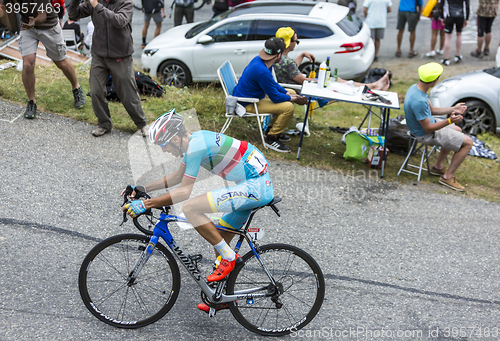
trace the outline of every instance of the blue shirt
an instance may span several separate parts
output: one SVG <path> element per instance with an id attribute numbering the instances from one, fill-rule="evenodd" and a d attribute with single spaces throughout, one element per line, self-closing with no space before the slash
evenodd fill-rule
<path id="1" fill-rule="evenodd" d="M 424 6 L 423 5 L 423 0 L 401 0 L 399 6 L 399 11 L 402 12 L 416 12 L 416 1 L 418 5 L 420 7 Z"/>
<path id="2" fill-rule="evenodd" d="M 256 98 L 261 99 L 267 95 L 273 103 L 278 103 L 290 101 L 291 97 L 287 95 L 287 91 L 275 81 L 272 75 L 271 69 L 267 67 L 264 61 L 257 55 L 247 66 L 244 70 L 233 92 L 233 96 L 238 97 Z M 247 104 L 243 103 L 241 104 L 245 105 Z"/>
<path id="3" fill-rule="evenodd" d="M 267 168 L 268 164 L 265 158 L 260 151 L 248 142 L 238 140 L 223 134 L 203 130 L 192 133 L 189 140 L 188 147 L 182 162 L 186 167 L 184 176 L 195 179 L 198 175 L 200 166 L 215 174 L 227 180 L 239 183 L 248 179 L 255 178 L 267 173 Z"/>
<path id="4" fill-rule="evenodd" d="M 427 133 L 422 127 L 419 121 L 430 118 L 430 123 L 435 123 L 435 120 L 431 113 L 430 105 L 429 104 L 428 95 L 417 88 L 417 84 L 413 84 L 408 90 L 405 97 L 404 106 L 404 110 L 406 121 L 407 126 L 411 133 L 417 137 L 426 135 Z"/>

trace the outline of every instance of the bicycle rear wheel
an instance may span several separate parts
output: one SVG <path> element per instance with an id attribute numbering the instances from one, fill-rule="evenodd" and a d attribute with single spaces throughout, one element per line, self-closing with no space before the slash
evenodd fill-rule
<path id="1" fill-rule="evenodd" d="M 129 283 L 127 279 L 139 258 L 148 245 L 150 237 L 134 234 L 125 234 L 108 238 L 98 244 L 91 250 L 82 263 L 79 274 L 79 289 L 82 300 L 91 313 L 103 322 L 119 328 L 139 328 L 155 322 L 165 315 L 171 309 L 177 298 L 180 287 L 180 273 L 175 259 L 165 246 L 158 242 L 150 257 L 133 283 Z"/>
<path id="2" fill-rule="evenodd" d="M 325 290 L 324 276 L 316 261 L 304 251 L 294 246 L 283 244 L 271 244 L 260 247 L 259 256 L 268 269 L 277 285 L 272 285 L 267 274 L 251 250 L 243 256 L 245 263 L 242 267 L 233 270 L 228 281 L 227 294 L 236 294 L 256 288 L 263 288 L 254 294 L 268 293 L 270 296 L 251 300 L 239 300 L 228 304 L 235 319 L 246 328 L 255 333 L 268 336 L 276 336 L 285 335 L 304 327 L 313 319 L 320 309 L 323 302 Z"/>

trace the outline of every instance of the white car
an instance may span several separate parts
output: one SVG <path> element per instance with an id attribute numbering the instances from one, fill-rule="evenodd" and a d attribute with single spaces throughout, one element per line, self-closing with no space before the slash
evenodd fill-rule
<path id="1" fill-rule="evenodd" d="M 345 79 L 359 79 L 364 75 L 374 60 L 374 46 L 368 26 L 346 7 L 331 3 L 319 2 L 292 2 L 256 1 L 240 5 L 206 22 L 183 25 L 172 28 L 152 40 L 146 47 L 141 56 L 141 62 L 145 71 L 157 76 L 164 84 L 182 87 L 194 82 L 211 82 L 217 79 L 217 69 L 226 59 L 231 62 L 238 78 L 248 63 L 256 56 L 263 47 L 266 40 L 274 35 L 278 28 L 290 25 L 297 33 L 300 44 L 289 56 L 294 58 L 304 51 L 312 53 L 316 58 L 318 63 L 330 56 L 332 69 L 337 67 L 339 76 Z M 300 68 L 305 74 L 312 67 L 306 58 Z"/>

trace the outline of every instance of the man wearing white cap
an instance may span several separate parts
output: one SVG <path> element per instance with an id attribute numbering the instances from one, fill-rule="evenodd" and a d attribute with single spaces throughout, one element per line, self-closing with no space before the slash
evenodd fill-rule
<path id="1" fill-rule="evenodd" d="M 233 92 L 233 96 L 237 97 L 258 98 L 261 100 L 257 103 L 258 112 L 273 114 L 273 119 L 271 120 L 270 127 L 265 140 L 267 147 L 278 152 L 290 152 L 290 149 L 280 140 L 285 138 L 284 132 L 293 116 L 294 107 L 292 103 L 305 104 L 306 100 L 305 98 L 296 94 L 292 90 L 287 91 L 274 80 L 271 69 L 275 63 L 279 62 L 285 48 L 285 44 L 282 38 L 272 37 L 265 42 L 265 48 L 260 51 L 259 55 L 252 59 L 243 72 Z M 255 113 L 253 104 L 241 102 L 247 112 Z"/>
<path id="2" fill-rule="evenodd" d="M 430 171 L 432 175 L 440 176 L 439 183 L 457 191 L 464 191 L 464 187 L 457 182 L 454 175 L 456 170 L 464 160 L 472 146 L 473 142 L 471 138 L 461 132 L 461 128 L 453 124 L 461 122 L 463 118 L 462 114 L 466 111 L 467 108 L 464 103 L 459 103 L 452 107 L 446 108 L 441 108 L 433 107 L 428 98 L 427 92 L 435 85 L 443 71 L 443 67 L 439 64 L 434 62 L 419 66 L 418 73 L 420 79 L 418 83 L 411 86 L 407 92 L 404 103 L 404 108 L 407 125 L 412 134 L 416 137 L 418 142 L 426 144 L 441 146 L 441 149 L 437 161 Z M 444 167 L 444 162 L 450 151 L 455 151 L 450 165 L 447 171 Z M 433 116 L 450 115 L 448 119 L 436 121 Z"/>

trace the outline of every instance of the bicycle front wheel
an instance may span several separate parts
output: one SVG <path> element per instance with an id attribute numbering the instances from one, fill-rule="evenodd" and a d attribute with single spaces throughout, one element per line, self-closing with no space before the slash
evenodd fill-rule
<path id="1" fill-rule="evenodd" d="M 91 250 L 82 263 L 79 274 L 79 289 L 82 300 L 91 313 L 100 320 L 115 327 L 126 328 L 139 328 L 155 322 L 165 315 L 171 309 L 177 298 L 180 287 L 180 273 L 175 259 L 165 246 L 158 243 L 137 277 L 133 282 L 128 281 L 128 277 L 139 258 L 148 245 L 150 239 L 145 235 L 125 234 L 108 238 L 98 244 Z"/>
<path id="2" fill-rule="evenodd" d="M 260 247 L 258 254 L 270 273 L 276 284 L 272 284 L 269 277 L 252 251 L 242 256 L 245 263 L 242 267 L 233 270 L 228 280 L 227 293 L 246 295 L 250 292 L 254 294 L 267 293 L 266 297 L 238 300 L 229 304 L 230 310 L 237 321 L 252 332 L 268 336 L 278 336 L 288 334 L 304 327 L 313 319 L 320 309 L 323 302 L 325 290 L 324 276 L 319 266 L 313 258 L 304 251 L 294 246 L 283 244 L 271 244 Z"/>

